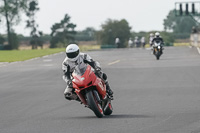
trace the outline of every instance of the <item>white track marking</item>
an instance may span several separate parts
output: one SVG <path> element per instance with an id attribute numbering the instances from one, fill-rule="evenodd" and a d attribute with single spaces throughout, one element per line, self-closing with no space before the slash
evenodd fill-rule
<path id="1" fill-rule="evenodd" d="M 43 62 L 51 62 L 53 60 L 51 59 L 44 59 Z"/>
<path id="2" fill-rule="evenodd" d="M 153 48 L 150 47 L 148 48 L 144 48 L 147 50 L 151 50 Z"/>
<path id="3" fill-rule="evenodd" d="M 197 48 L 199 55 L 200 53 L 200 48 L 198 46 Z"/>
<path id="4" fill-rule="evenodd" d="M 42 66 L 49 67 L 53 66 L 53 64 L 52 64 L 46 64 Z"/>
<path id="5" fill-rule="evenodd" d="M 116 61 L 110 63 L 107 65 L 112 65 L 120 62 L 120 60 L 116 60 Z"/>
<path id="6" fill-rule="evenodd" d="M 0 62 L 0 65 L 8 64 L 8 62 Z"/>
<path id="7" fill-rule="evenodd" d="M 7 65 L 0 65 L 0 67 L 5 67 Z"/>
<path id="8" fill-rule="evenodd" d="M 41 58 L 48 58 L 50 56 L 48 55 L 44 56 Z"/>

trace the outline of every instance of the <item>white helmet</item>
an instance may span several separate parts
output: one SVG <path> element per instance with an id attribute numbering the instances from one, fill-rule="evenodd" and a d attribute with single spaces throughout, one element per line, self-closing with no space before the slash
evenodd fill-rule
<path id="1" fill-rule="evenodd" d="M 153 37 L 155 35 L 152 33 L 150 33 L 150 37 Z"/>
<path id="2" fill-rule="evenodd" d="M 159 37 L 160 35 L 159 31 L 158 33 L 157 31 L 155 34 L 156 37 Z"/>
<path id="3" fill-rule="evenodd" d="M 67 46 L 66 50 L 66 54 L 69 60 L 72 61 L 76 61 L 78 59 L 79 55 L 79 47 L 75 44 L 71 44 Z"/>

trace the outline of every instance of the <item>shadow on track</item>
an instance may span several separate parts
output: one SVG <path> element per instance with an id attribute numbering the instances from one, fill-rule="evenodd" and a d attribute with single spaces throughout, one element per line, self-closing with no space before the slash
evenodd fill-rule
<path id="1" fill-rule="evenodd" d="M 139 115 L 125 114 L 113 114 L 115 115 L 105 116 L 101 119 L 126 119 L 141 118 L 152 118 L 152 116 L 144 115 Z M 82 116 L 78 117 L 68 117 L 71 119 L 89 119 L 98 118 L 95 116 Z"/>
<path id="2" fill-rule="evenodd" d="M 118 118 L 116 119 L 121 118 L 151 118 L 152 116 L 143 115 L 139 115 L 125 114 L 113 114 L 115 115 L 105 116 L 103 117 L 106 118 L 111 118 L 113 119 Z"/>

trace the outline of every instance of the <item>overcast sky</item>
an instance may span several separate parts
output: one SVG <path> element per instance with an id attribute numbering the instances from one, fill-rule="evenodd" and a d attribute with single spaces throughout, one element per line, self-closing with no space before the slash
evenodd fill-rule
<path id="1" fill-rule="evenodd" d="M 71 18 L 71 22 L 77 25 L 76 30 L 82 30 L 88 27 L 93 27 L 98 30 L 100 27 L 108 18 L 117 20 L 126 19 L 131 27 L 132 27 L 132 31 L 144 31 L 159 30 L 163 30 L 163 19 L 166 17 L 170 10 L 174 9 L 175 5 L 175 2 L 181 1 L 183 0 L 38 0 L 39 2 L 40 11 L 37 14 L 37 22 L 39 25 L 39 29 L 46 33 L 51 33 L 51 27 L 54 23 L 58 22 L 62 19 L 67 12 Z M 29 31 L 26 29 L 24 29 L 24 23 L 19 25 L 15 28 L 16 32 L 21 34 L 28 35 Z M 1 26 L 1 32 L 6 30 Z M 22 23 L 26 20 L 22 20 Z"/>

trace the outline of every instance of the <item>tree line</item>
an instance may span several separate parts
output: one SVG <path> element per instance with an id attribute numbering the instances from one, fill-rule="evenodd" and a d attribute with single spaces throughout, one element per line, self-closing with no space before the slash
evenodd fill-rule
<path id="1" fill-rule="evenodd" d="M 0 25 L 5 25 L 7 28 L 7 36 L 0 35 L 0 45 L 7 41 L 9 43 L 5 47 L 5 49 L 18 49 L 20 39 L 25 38 L 16 34 L 13 26 L 19 24 L 23 13 L 27 16 L 26 24 L 26 28 L 30 29 L 30 37 L 26 37 L 29 41 L 33 49 L 37 49 L 38 46 L 42 48 L 44 41 L 49 41 L 51 45 L 50 46 L 51 48 L 62 47 L 66 47 L 70 43 L 76 43 L 79 41 L 91 41 L 95 40 L 102 45 L 115 45 L 115 38 L 120 38 L 120 42 L 121 42 L 119 47 L 127 47 L 127 42 L 130 38 L 134 38 L 135 36 L 142 37 L 142 36 L 148 38 L 149 34 L 157 31 L 143 32 L 133 32 L 131 27 L 126 19 L 116 20 L 109 19 L 104 22 L 101 26 L 101 30 L 96 30 L 92 27 L 88 27 L 81 31 L 76 31 L 76 27 L 77 25 L 70 21 L 71 17 L 67 14 L 64 15 L 63 19 L 52 25 L 51 30 L 51 34 L 49 35 L 45 34 L 39 29 L 39 25 L 36 21 L 35 17 L 37 12 L 39 12 L 38 0 L 2 0 L 0 3 Z M 161 34 L 165 41 L 166 42 L 172 43 L 175 39 L 180 38 L 188 38 L 190 34 L 192 27 L 197 25 L 194 20 L 190 17 L 186 16 L 182 17 L 176 17 L 174 10 L 171 10 L 163 22 L 164 27 L 164 31 L 161 31 Z"/>
<path id="2" fill-rule="evenodd" d="M 7 29 L 7 34 L 6 38 L 7 38 L 8 45 L 5 45 L 5 49 L 18 49 L 19 41 L 18 35 L 16 34 L 14 29 L 13 26 L 19 24 L 21 20 L 21 16 L 23 13 L 26 14 L 27 18 L 26 25 L 27 28 L 31 29 L 31 33 L 30 34 L 31 38 L 30 43 L 31 44 L 33 49 L 37 48 L 37 45 L 41 45 L 42 47 L 42 41 L 41 43 L 40 37 L 43 33 L 42 32 L 38 30 L 38 25 L 35 20 L 35 15 L 38 10 L 39 10 L 38 5 L 38 1 L 36 0 L 3 0 L 1 1 L 0 2 L 0 19 L 1 25 L 6 25 Z M 1 42 L 0 43 L 3 43 L 5 40 L 3 36 L 0 37 Z M 5 24 L 4 22 L 5 20 Z"/>

